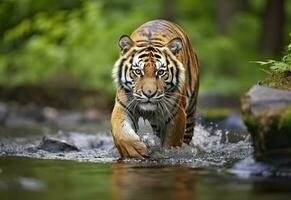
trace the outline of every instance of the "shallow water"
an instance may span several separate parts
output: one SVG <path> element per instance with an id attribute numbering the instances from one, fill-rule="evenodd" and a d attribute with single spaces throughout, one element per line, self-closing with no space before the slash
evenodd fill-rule
<path id="1" fill-rule="evenodd" d="M 10 157 L 8 158 L 0 158 L 1 173 L 0 174 L 0 199 L 72 199 L 149 199 L 225 199 L 254 199 L 258 200 L 262 199 L 266 200 L 279 199 L 290 199 L 291 190 L 290 192 L 291 185 L 290 181 L 282 179 L 258 179 L 253 178 L 243 179 L 231 175 L 224 171 L 217 168 L 205 167 L 195 167 L 195 165 L 174 165 L 150 164 L 138 163 L 140 164 L 120 163 L 116 162 L 110 163 L 81 163 L 73 161 L 47 160 L 30 159 Z"/>
<path id="2" fill-rule="evenodd" d="M 166 150 L 159 148 L 159 140 L 151 134 L 141 133 L 141 138 L 153 151 L 149 159 L 136 160 L 132 159 L 120 161 L 118 153 L 113 145 L 111 137 L 108 133 L 90 134 L 83 132 L 67 132 L 61 131 L 54 135 L 51 130 L 27 136 L 19 135 L 13 137 L 0 134 L 0 199 L 94 199 L 199 199 L 262 199 L 266 200 L 279 199 L 291 199 L 291 174 L 290 167 L 277 168 L 264 164 L 255 162 L 252 158 L 253 151 L 248 133 L 240 133 L 224 132 L 212 127 L 206 128 L 199 125 L 195 129 L 195 133 L 191 145 L 185 145 L 180 148 Z M 57 152 L 48 152 L 38 147 L 45 135 L 68 141 L 78 147 L 79 151 Z"/>
<path id="3" fill-rule="evenodd" d="M 245 158 L 253 152 L 248 134 L 240 134 L 224 132 L 211 128 L 205 128 L 200 125 L 198 125 L 195 129 L 194 137 L 190 145 L 184 145 L 180 148 L 164 149 L 159 146 L 161 146 L 159 138 L 148 132 L 140 132 L 139 134 L 141 139 L 148 147 L 152 152 L 149 159 L 137 160 L 131 159 L 125 160 L 125 162 L 144 163 L 178 164 L 181 163 L 188 164 L 186 163 L 194 164 L 197 166 L 230 166 L 235 162 L 244 158 Z M 43 134 L 23 137 L 0 137 L 0 156 L 17 156 L 35 158 L 51 159 L 72 160 L 82 162 L 87 162 L 108 163 L 116 161 L 119 159 L 119 155 L 113 143 L 111 135 L 109 133 L 87 134 L 83 132 L 70 132 L 60 131 L 56 134 Z M 80 151 L 57 151 L 55 152 L 44 150 L 40 145 L 44 137 L 52 137 L 62 141 L 66 141 L 76 146 Z"/>

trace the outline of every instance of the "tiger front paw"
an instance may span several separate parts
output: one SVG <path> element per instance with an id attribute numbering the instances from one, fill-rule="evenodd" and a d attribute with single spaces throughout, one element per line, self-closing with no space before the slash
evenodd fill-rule
<path id="1" fill-rule="evenodd" d="M 116 141 L 115 141 L 117 149 L 118 149 L 120 154 L 122 158 L 138 158 L 149 157 L 147 156 L 151 153 L 150 152 L 144 143 L 139 140 L 140 139 L 132 138 L 121 138 Z"/>

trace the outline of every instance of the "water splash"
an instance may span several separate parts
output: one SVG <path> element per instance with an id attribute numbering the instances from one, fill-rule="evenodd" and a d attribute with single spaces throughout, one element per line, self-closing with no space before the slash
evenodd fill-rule
<path id="1" fill-rule="evenodd" d="M 160 147 L 160 142 L 159 138 L 151 134 L 147 133 L 141 136 L 143 142 L 146 143 L 149 148 L 154 150 L 151 156 L 151 160 L 156 160 L 168 163 L 190 163 L 214 166 L 212 165 L 220 166 L 224 166 L 233 164 L 233 163 L 246 157 L 253 152 L 248 134 L 225 132 L 214 127 L 210 127 L 206 128 L 201 125 L 196 126 L 194 131 L 194 135 L 190 144 L 188 145 L 184 144 L 179 148 L 164 149 Z"/>
<path id="2" fill-rule="evenodd" d="M 132 159 L 128 159 L 123 162 L 156 162 L 170 164 L 184 163 L 201 166 L 227 166 L 232 164 L 236 161 L 245 158 L 251 154 L 253 150 L 250 144 L 250 140 L 248 134 L 239 134 L 221 131 L 213 127 L 206 128 L 200 125 L 195 127 L 194 136 L 190 145 L 183 144 L 182 147 L 177 148 L 165 149 L 161 148 L 161 143 L 158 137 L 148 132 L 141 134 L 141 140 L 151 149 L 152 153 L 149 159 L 140 160 Z M 20 138 L 14 139 L 8 138 L 0 140 L 0 155 L 5 156 L 21 156 L 37 158 L 73 160 L 84 162 L 115 162 L 120 157 L 114 145 L 110 134 L 103 133 L 94 135 L 76 132 L 65 132 L 61 131 L 56 135 L 51 135 L 54 137 L 74 144 L 81 151 L 73 152 L 48 152 L 38 148 L 42 138 Z"/>

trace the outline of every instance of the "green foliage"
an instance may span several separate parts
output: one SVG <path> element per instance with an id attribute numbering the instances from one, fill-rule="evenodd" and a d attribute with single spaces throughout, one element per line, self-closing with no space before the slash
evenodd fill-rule
<path id="1" fill-rule="evenodd" d="M 223 93 L 228 95 L 233 94 L 238 94 L 245 90 L 254 82 L 258 81 L 261 76 L 261 72 L 255 71 L 252 65 L 249 61 L 258 56 L 256 49 L 256 41 L 260 31 L 258 19 L 254 16 L 242 13 L 233 20 L 233 21 L 230 27 L 230 33 L 227 35 L 220 35 L 215 32 L 214 27 L 211 23 L 204 20 L 199 23 L 195 22 L 195 26 L 191 25 L 192 21 L 186 24 L 185 27 L 193 27 L 192 31 L 188 31 L 192 39 L 194 47 L 197 51 L 201 65 L 201 83 L 200 92 L 204 93 L 210 91 L 218 93 Z M 250 34 L 244 34 L 246 33 L 239 30 L 243 29 Z"/>
<path id="2" fill-rule="evenodd" d="M 287 48 L 287 50 L 285 54 L 280 61 L 273 60 L 261 61 L 257 61 L 256 63 L 260 64 L 260 65 L 269 67 L 270 70 L 274 72 L 291 72 L 291 43 L 290 43 Z M 290 35 L 291 37 L 291 34 Z"/>
<path id="3" fill-rule="evenodd" d="M 119 18 L 131 18 L 130 22 L 126 21 L 111 21 L 103 16 L 102 7 L 101 3 L 85 1 L 80 8 L 69 11 L 57 11 L 52 15 L 46 12 L 36 14 L 33 18 L 24 20 L 18 25 L 5 33 L 4 38 L 4 42 L 8 43 L 16 40 L 23 35 L 32 34 L 21 46 L 13 51 L 5 57 L 0 57 L 0 72 L 8 76 L 0 76 L 0 84 L 6 84 L 8 83 L 13 85 L 30 84 L 49 83 L 49 86 L 79 87 L 94 88 L 98 90 L 104 90 L 107 95 L 112 95 L 113 89 L 113 84 L 111 78 L 111 71 L 113 64 L 116 59 L 118 54 L 117 41 L 121 31 L 125 31 L 136 25 L 140 19 L 140 15 L 136 12 L 120 15 Z M 62 79 L 63 83 L 56 82 L 57 79 Z"/>
<path id="4" fill-rule="evenodd" d="M 104 91 L 104 95 L 110 96 L 114 95 L 114 86 L 111 77 L 112 66 L 119 55 L 117 41 L 121 34 L 129 34 L 141 24 L 152 19 L 163 18 L 167 1 L 163 0 L 148 0 L 146 6 L 143 0 L 128 1 L 124 0 L 113 0 L 109 1 L 101 0 L 21 0 L 1 1 L 0 11 L 0 85 L 43 85 L 48 87 L 81 88 L 90 88 Z M 251 9 L 237 13 L 230 23 L 228 35 L 221 35 L 218 31 L 216 17 L 216 4 L 210 1 L 188 0 L 175 1 L 175 19 L 186 31 L 190 36 L 192 43 L 198 54 L 201 65 L 201 85 L 200 92 L 213 91 L 218 93 L 239 94 L 252 84 L 260 79 L 262 74 L 259 70 L 255 70 L 249 60 L 257 60 L 258 56 L 257 49 L 257 43 L 261 29 L 259 15 L 266 2 L 262 0 L 249 1 Z M 290 62 L 290 56 L 283 59 L 278 69 L 286 68 L 282 63 Z"/>
<path id="5" fill-rule="evenodd" d="M 285 54 L 280 61 L 272 60 L 262 61 L 258 61 L 254 62 L 257 63 L 264 67 L 263 71 L 264 71 L 268 74 L 266 78 L 262 81 L 260 83 L 267 86 L 280 89 L 291 90 L 291 43 L 287 46 L 287 50 Z"/>

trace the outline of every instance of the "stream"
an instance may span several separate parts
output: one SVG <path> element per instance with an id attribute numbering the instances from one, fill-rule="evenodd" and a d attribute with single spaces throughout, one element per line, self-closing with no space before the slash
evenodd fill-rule
<path id="1" fill-rule="evenodd" d="M 143 127 L 139 134 L 141 138 L 152 151 L 148 159 L 132 159 L 120 160 L 119 155 L 113 143 L 108 127 L 101 125 L 94 130 L 93 126 L 65 128 L 44 126 L 44 125 L 30 127 L 29 125 L 14 127 L 1 126 L 0 131 L 0 199 L 27 199 L 31 200 L 38 199 L 174 199 L 262 199 L 266 200 L 291 198 L 291 175 L 290 164 L 281 167 L 255 162 L 252 156 L 253 152 L 249 134 L 245 131 L 238 132 L 222 130 L 214 125 L 207 126 L 200 124 L 196 126 L 193 139 L 190 145 L 184 145 L 180 148 L 163 149 L 159 146 L 160 142 L 158 138 L 152 135 L 145 122 L 141 122 Z M 66 142 L 59 144 L 54 141 Z M 71 144 L 68 146 L 61 146 L 65 144 Z"/>

